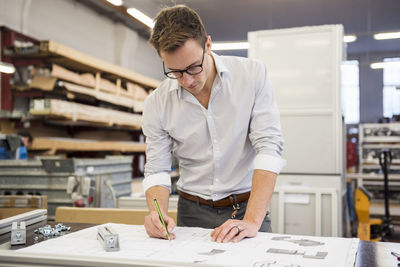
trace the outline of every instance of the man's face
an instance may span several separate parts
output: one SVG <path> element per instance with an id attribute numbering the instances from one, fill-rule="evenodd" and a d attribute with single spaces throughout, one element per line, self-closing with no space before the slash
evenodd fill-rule
<path id="1" fill-rule="evenodd" d="M 207 52 L 195 39 L 188 39 L 183 46 L 179 48 L 173 52 L 169 53 L 161 51 L 160 55 L 163 61 L 166 68 L 166 71 L 185 70 L 193 66 L 199 65 L 203 62 L 203 70 L 199 73 L 194 75 L 184 72 L 182 77 L 177 79 L 178 83 L 184 88 L 195 96 L 201 92 L 207 80 L 207 68 L 209 60 L 207 54 L 203 54 Z"/>

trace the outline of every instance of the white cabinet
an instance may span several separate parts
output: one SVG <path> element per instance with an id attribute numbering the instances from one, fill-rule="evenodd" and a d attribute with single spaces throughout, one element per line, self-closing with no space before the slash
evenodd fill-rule
<path id="1" fill-rule="evenodd" d="M 287 165 L 279 176 L 270 207 L 271 211 L 272 225 L 274 232 L 285 233 L 332 236 L 342 236 L 342 205 L 344 197 L 344 127 L 341 110 L 340 81 L 340 74 L 344 51 L 343 40 L 343 25 L 325 25 L 318 26 L 271 30 L 265 30 L 247 33 L 250 46 L 248 56 L 263 61 L 267 67 L 267 75 L 272 86 L 281 116 L 281 124 L 283 136 L 285 140 L 283 156 L 287 161 Z M 292 187 L 293 182 L 300 187 Z"/>
<path id="2" fill-rule="evenodd" d="M 281 115 L 281 124 L 285 143 L 283 155 L 288 164 L 282 172 L 287 173 L 342 174 L 343 165 L 343 137 L 340 92 L 340 68 L 343 56 L 343 25 L 328 25 L 326 26 L 319 26 L 249 32 L 248 37 L 250 45 L 249 52 L 249 57 L 259 59 L 267 65 L 267 74 L 272 85 Z"/>

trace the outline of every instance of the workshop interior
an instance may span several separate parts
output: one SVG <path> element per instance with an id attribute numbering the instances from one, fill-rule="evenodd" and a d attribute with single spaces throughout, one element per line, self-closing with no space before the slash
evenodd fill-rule
<path id="1" fill-rule="evenodd" d="M 325 0 L 294 1 L 254 0 L 175 0 L 0 0 L 0 266 L 62 266 L 145 266 L 281 266 L 398 266 L 400 260 L 400 113 L 400 0 Z M 277 104 L 284 143 L 282 157 L 287 163 L 278 176 L 268 208 L 273 233 L 263 233 L 228 247 L 217 246 L 205 249 L 207 231 L 203 229 L 178 229 L 168 246 L 163 243 L 150 244 L 143 229 L 149 211 L 143 186 L 146 158 L 146 138 L 142 130 L 142 117 L 147 98 L 156 92 L 165 78 L 162 58 L 148 42 L 154 25 L 153 19 L 161 9 L 176 4 L 187 5 L 199 14 L 212 41 L 212 52 L 221 56 L 246 58 L 263 62 Z M 173 158 L 170 170 L 171 188 L 167 215 L 177 221 L 178 187 L 180 178 L 179 159 Z M 237 253 L 248 250 L 248 258 L 234 260 Z M 84 244 L 88 245 L 72 250 L 74 242 Z M 132 253 L 124 253 L 132 240 Z M 192 245 L 196 248 L 196 253 L 187 248 Z M 179 234 L 188 238 L 180 241 Z"/>

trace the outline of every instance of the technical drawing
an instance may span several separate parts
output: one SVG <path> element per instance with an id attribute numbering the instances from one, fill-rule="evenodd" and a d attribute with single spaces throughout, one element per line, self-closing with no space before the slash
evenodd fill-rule
<path id="1" fill-rule="evenodd" d="M 294 264 L 287 265 L 285 264 L 280 264 L 275 261 L 271 262 L 264 261 L 260 262 L 255 262 L 253 265 L 253 267 L 301 267 L 300 265 Z"/>
<path id="2" fill-rule="evenodd" d="M 301 255 L 304 257 L 302 258 L 317 259 L 325 259 L 325 258 L 328 254 L 328 252 L 318 252 L 314 255 L 306 255 L 304 251 L 295 250 L 285 249 L 271 248 L 266 251 L 268 253 L 282 254 L 293 255 Z"/>
<path id="3" fill-rule="evenodd" d="M 324 243 L 307 239 L 295 239 L 291 240 L 292 237 L 288 236 L 277 236 L 279 237 L 275 237 L 271 238 L 271 240 L 280 241 L 284 241 L 291 242 L 297 244 L 301 246 L 315 246 L 324 245 Z"/>
<path id="4" fill-rule="evenodd" d="M 226 250 L 217 249 L 213 249 L 207 252 L 202 252 L 197 254 L 210 256 L 222 253 L 226 252 L 224 251 Z"/>

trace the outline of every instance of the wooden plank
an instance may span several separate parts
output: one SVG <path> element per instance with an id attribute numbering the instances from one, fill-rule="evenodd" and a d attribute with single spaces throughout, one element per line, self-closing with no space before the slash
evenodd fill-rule
<path id="1" fill-rule="evenodd" d="M 100 90 L 111 93 L 115 95 L 122 95 L 135 100 L 142 101 L 148 96 L 148 94 L 145 89 L 138 85 L 133 83 L 127 82 L 126 85 L 127 89 L 121 87 L 121 79 L 117 79 L 115 83 L 106 79 L 102 78 L 100 73 L 96 73 L 96 76 L 90 73 L 86 73 L 80 74 L 66 69 L 56 64 L 52 64 L 51 77 L 55 77 L 67 81 L 72 82 L 79 85 L 91 88 L 95 90 Z"/>
<path id="2" fill-rule="evenodd" d="M 47 196 L 42 196 L 22 195 L 0 195 L 0 207 L 5 208 L 22 208 L 27 209 L 25 208 L 36 209 L 47 209 Z"/>
<path id="3" fill-rule="evenodd" d="M 7 218 L 21 214 L 31 211 L 36 210 L 33 208 L 0 208 L 0 219 L 4 219 Z"/>
<path id="4" fill-rule="evenodd" d="M 128 209 L 106 208 L 86 208 L 64 207 L 57 207 L 56 209 L 55 222 L 72 223 L 86 223 L 95 224 L 114 223 L 118 223 L 139 225 L 143 225 L 145 216 L 149 214 L 148 210 Z M 167 213 L 171 217 L 176 221 L 177 213 L 176 211 L 171 211 Z"/>
<path id="5" fill-rule="evenodd" d="M 81 52 L 66 46 L 60 44 L 53 41 L 43 41 L 40 45 L 40 51 L 43 53 L 50 53 L 51 55 L 55 55 L 60 56 L 66 59 L 71 60 L 90 68 L 94 72 L 105 72 L 128 80 L 142 85 L 146 87 L 154 88 L 159 87 L 160 81 L 135 72 L 114 64 L 108 62 L 85 54 Z"/>
<path id="6" fill-rule="evenodd" d="M 94 97 L 99 100 L 117 105 L 126 107 L 131 108 L 136 112 L 143 112 L 143 102 L 139 101 L 120 95 L 116 95 L 105 92 L 93 90 L 93 89 L 82 86 L 67 82 L 61 82 L 57 83 L 61 86 L 65 87 L 68 91 L 88 95 Z"/>
<path id="7" fill-rule="evenodd" d="M 133 142 L 103 141 L 92 140 L 82 139 L 62 138 L 48 137 L 35 137 L 32 144 L 28 149 L 31 150 L 50 150 L 54 152 L 59 150 L 68 151 L 107 151 L 130 152 L 145 152 L 147 146 L 143 143 Z"/>
<path id="8" fill-rule="evenodd" d="M 31 102 L 29 113 L 33 115 L 48 115 L 67 119 L 75 122 L 80 121 L 99 123 L 103 123 L 104 125 L 111 126 L 115 125 L 128 127 L 136 130 L 141 128 L 141 115 L 109 109 L 87 105 L 55 99 L 34 99 Z"/>

